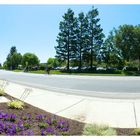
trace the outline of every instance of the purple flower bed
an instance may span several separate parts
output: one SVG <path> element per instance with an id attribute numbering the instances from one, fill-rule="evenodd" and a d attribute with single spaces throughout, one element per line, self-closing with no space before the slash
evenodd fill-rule
<path id="1" fill-rule="evenodd" d="M 55 116 L 50 118 L 51 117 L 47 117 L 47 115 L 39 114 L 21 114 L 17 116 L 17 115 L 13 113 L 9 113 L 1 111 L 0 112 L 0 135 L 7 135 L 11 136 L 18 135 L 26 135 L 31 136 L 36 135 L 40 135 L 44 136 L 49 135 L 68 135 L 69 129 L 69 124 L 67 121 L 61 120 L 57 120 Z"/>

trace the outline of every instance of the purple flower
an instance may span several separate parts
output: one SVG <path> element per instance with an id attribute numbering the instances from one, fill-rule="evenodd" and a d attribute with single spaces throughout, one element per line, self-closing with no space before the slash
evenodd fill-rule
<path id="1" fill-rule="evenodd" d="M 0 115 L 0 119 L 4 118 L 3 117 L 1 113 Z"/>
<path id="2" fill-rule="evenodd" d="M 26 116 L 28 120 L 32 119 L 32 115 L 29 113 L 27 114 L 26 115 Z"/>
<path id="3" fill-rule="evenodd" d="M 55 133 L 54 134 L 54 129 L 50 127 L 46 128 L 48 129 L 41 129 L 41 135 L 44 135 L 42 136 L 47 135 L 54 135 Z"/>
<path id="4" fill-rule="evenodd" d="M 5 123 L 5 128 L 4 129 L 6 134 L 8 135 L 12 135 L 16 134 L 16 124 L 8 122 Z"/>
<path id="5" fill-rule="evenodd" d="M 33 136 L 34 134 L 33 130 L 28 130 L 27 135 L 29 136 Z"/>
<path id="6" fill-rule="evenodd" d="M 8 117 L 8 113 L 0 112 L 0 119 L 2 119 L 6 120 Z"/>
<path id="7" fill-rule="evenodd" d="M 16 115 L 14 114 L 10 114 L 9 117 L 10 117 L 10 121 L 15 121 L 16 119 Z"/>
<path id="8" fill-rule="evenodd" d="M 47 119 L 46 122 L 50 125 L 52 125 L 53 124 L 51 118 Z"/>
<path id="9" fill-rule="evenodd" d="M 29 129 L 30 130 L 24 131 L 20 134 L 28 136 L 33 136 L 34 134 L 33 130 Z"/>
<path id="10" fill-rule="evenodd" d="M 59 121 L 57 125 L 57 128 L 63 128 L 65 124 L 65 122 L 63 121 Z"/>
<path id="11" fill-rule="evenodd" d="M 30 120 L 29 122 L 28 120 L 24 122 L 23 125 L 25 130 L 30 128 L 31 127 Z"/>
<path id="12" fill-rule="evenodd" d="M 65 132 L 69 130 L 69 126 L 68 122 L 63 121 L 59 121 L 57 124 L 56 129 L 57 127 L 60 131 L 64 131 Z"/>
<path id="13" fill-rule="evenodd" d="M 64 132 L 69 130 L 69 128 L 67 127 L 63 127 L 65 128 L 60 128 L 61 131 L 65 131 Z"/>
<path id="14" fill-rule="evenodd" d="M 66 135 L 68 134 L 69 126 L 68 122 L 67 122 L 63 120 L 58 121 L 56 117 L 56 116 L 47 119 L 46 116 L 47 115 L 37 114 L 36 116 L 32 116 L 30 113 L 23 115 L 25 114 L 22 114 L 18 117 L 16 114 L 12 113 L 6 113 L 2 111 L 0 111 L 0 135 L 8 135 L 12 136 L 17 135 L 26 135 L 30 136 L 34 135 L 34 132 L 32 128 L 35 126 L 37 127 L 38 125 L 38 134 L 41 134 L 42 136 L 47 135 Z"/>
<path id="15" fill-rule="evenodd" d="M 29 113 L 25 115 L 22 115 L 21 118 L 23 120 L 28 120 L 32 119 L 32 115 Z"/>
<path id="16" fill-rule="evenodd" d="M 17 124 L 17 130 L 19 131 L 24 130 L 24 128 L 23 121 L 19 121 Z"/>
<path id="17" fill-rule="evenodd" d="M 53 133 L 54 131 L 54 129 L 50 127 L 49 126 L 46 130 L 47 133 Z"/>
<path id="18" fill-rule="evenodd" d="M 3 131 L 4 133 L 4 127 L 5 127 L 3 122 L 1 120 L 0 122 L 0 135 Z"/>
<path id="19" fill-rule="evenodd" d="M 36 119 L 39 120 L 43 120 L 43 115 L 39 114 L 40 115 L 36 115 Z"/>
<path id="20" fill-rule="evenodd" d="M 41 129 L 41 135 L 44 136 L 45 134 L 45 129 Z"/>

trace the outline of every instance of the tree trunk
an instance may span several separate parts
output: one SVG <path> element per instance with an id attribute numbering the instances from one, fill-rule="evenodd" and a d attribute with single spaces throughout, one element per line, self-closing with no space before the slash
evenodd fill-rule
<path id="1" fill-rule="evenodd" d="M 93 39 L 94 37 L 93 32 L 93 28 L 92 30 L 91 43 L 91 60 L 90 67 L 92 70 L 93 60 L 93 43 L 94 45 Z"/>
<path id="2" fill-rule="evenodd" d="M 67 47 L 68 54 L 67 55 L 67 69 L 69 72 L 69 63 L 70 51 L 69 46 L 70 48 L 69 43 L 69 32 L 68 34 Z"/>
<path id="3" fill-rule="evenodd" d="M 93 51 L 91 47 L 91 58 L 90 67 L 92 70 L 93 60 Z"/>
<path id="4" fill-rule="evenodd" d="M 138 71 L 140 71 L 140 55 L 138 58 L 139 62 Z"/>
<path id="5" fill-rule="evenodd" d="M 82 66 L 82 55 L 81 55 L 81 48 L 80 48 L 80 63 L 79 63 L 79 70 L 81 70 L 81 66 Z M 80 46 L 81 47 L 81 46 Z"/>
<path id="6" fill-rule="evenodd" d="M 67 60 L 67 70 L 69 70 L 69 47 L 68 45 L 68 49 Z"/>
<path id="7" fill-rule="evenodd" d="M 82 60 L 82 51 L 81 53 L 82 49 L 82 42 L 84 41 L 81 40 L 82 38 L 82 27 L 81 27 L 80 31 L 80 58 L 79 69 L 81 72 Z M 82 23 L 81 24 L 82 26 Z"/>

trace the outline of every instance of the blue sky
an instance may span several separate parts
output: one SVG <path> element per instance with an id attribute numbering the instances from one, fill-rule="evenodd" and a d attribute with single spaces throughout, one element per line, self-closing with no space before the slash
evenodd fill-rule
<path id="1" fill-rule="evenodd" d="M 39 58 L 41 62 L 46 62 L 49 57 L 54 57 L 55 53 L 55 51 L 54 47 L 56 44 L 56 37 L 59 31 L 59 23 L 62 19 L 63 14 L 67 11 L 68 8 L 70 8 L 74 11 L 76 15 L 80 12 L 82 11 L 86 13 L 91 9 L 92 5 L 0 5 L 0 63 L 4 62 L 11 47 L 12 46 L 16 46 L 18 51 L 22 54 L 29 52 L 35 53 Z M 109 31 L 113 29 L 113 27 L 117 27 L 116 28 L 120 25 L 125 24 L 130 24 L 135 25 L 140 24 L 140 5 L 94 5 L 99 11 L 100 23 L 106 36 L 108 35 Z"/>

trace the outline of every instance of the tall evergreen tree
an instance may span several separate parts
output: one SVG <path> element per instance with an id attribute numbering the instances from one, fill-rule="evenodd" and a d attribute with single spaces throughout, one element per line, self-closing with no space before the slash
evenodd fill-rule
<path id="1" fill-rule="evenodd" d="M 83 12 L 82 12 L 80 13 L 79 13 L 78 17 L 77 36 L 77 52 L 76 50 L 77 54 L 77 58 L 79 61 L 79 69 L 81 69 L 83 58 L 83 54 L 86 50 L 87 45 L 88 41 L 88 21 L 87 16 L 86 18 Z"/>
<path id="2" fill-rule="evenodd" d="M 74 57 L 76 50 L 76 31 L 77 21 L 75 15 L 74 17 L 74 12 L 70 9 L 68 9 L 67 13 L 65 13 L 63 17 L 63 21 L 60 22 L 59 29 L 60 31 L 57 37 L 57 40 L 56 40 L 58 44 L 55 48 L 56 50 L 56 57 L 60 60 L 65 61 L 66 59 L 67 63 L 67 70 L 69 70 L 70 62 Z"/>
<path id="3" fill-rule="evenodd" d="M 93 7 L 92 8 L 88 13 L 87 15 L 88 19 L 88 29 L 89 33 L 88 31 L 89 40 L 88 49 L 90 53 L 90 67 L 92 70 L 93 62 L 93 58 L 96 58 L 97 54 L 100 49 L 101 46 L 103 42 L 104 34 L 102 33 L 103 29 L 102 29 L 100 24 L 99 23 L 100 19 L 98 17 L 99 13 L 98 10 Z"/>

